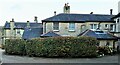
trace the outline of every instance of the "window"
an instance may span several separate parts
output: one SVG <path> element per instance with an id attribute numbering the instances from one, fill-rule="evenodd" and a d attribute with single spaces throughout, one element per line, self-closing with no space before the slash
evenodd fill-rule
<path id="1" fill-rule="evenodd" d="M 54 22 L 53 24 L 53 28 L 54 32 L 55 30 L 58 31 L 59 29 L 59 22 Z"/>
<path id="2" fill-rule="evenodd" d="M 75 23 L 69 23 L 69 31 L 75 31 Z"/>
<path id="3" fill-rule="evenodd" d="M 119 19 L 117 19 L 117 23 L 119 23 Z"/>
<path id="4" fill-rule="evenodd" d="M 91 29 L 97 29 L 98 27 L 98 25 L 96 24 L 91 24 Z"/>
<path id="5" fill-rule="evenodd" d="M 106 46 L 109 46 L 111 44 L 108 42 L 107 41 Z"/>
<path id="6" fill-rule="evenodd" d="M 95 31 L 96 34 L 106 34 L 102 31 Z"/>
<path id="7" fill-rule="evenodd" d="M 91 25 L 91 29 L 93 29 L 94 28 L 92 23 Z"/>
<path id="8" fill-rule="evenodd" d="M 99 42 L 95 44 L 98 46 L 101 44 Z"/>
<path id="9" fill-rule="evenodd" d="M 21 34 L 19 28 L 17 31 L 17 34 Z"/>
<path id="10" fill-rule="evenodd" d="M 81 25 L 81 32 L 85 31 L 86 30 L 86 26 L 85 25 Z"/>
<path id="11" fill-rule="evenodd" d="M 94 23 L 94 27 L 92 28 L 97 29 L 98 28 L 96 23 L 95 25 Z"/>
<path id="12" fill-rule="evenodd" d="M 113 30 L 113 25 L 111 23 L 110 28 L 110 30 Z"/>
<path id="13" fill-rule="evenodd" d="M 105 24 L 105 28 L 108 28 L 108 24 Z"/>
<path id="14" fill-rule="evenodd" d="M 114 31 L 114 24 L 111 24 L 110 26 L 110 30 L 113 31 Z"/>

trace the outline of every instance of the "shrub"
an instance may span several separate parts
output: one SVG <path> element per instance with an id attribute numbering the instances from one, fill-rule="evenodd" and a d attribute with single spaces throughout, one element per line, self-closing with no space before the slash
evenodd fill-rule
<path id="1" fill-rule="evenodd" d="M 89 37 L 52 37 L 50 38 L 41 38 L 29 40 L 27 41 L 19 39 L 12 39 L 6 40 L 5 48 L 6 52 L 6 53 L 13 54 L 25 54 L 29 56 L 46 57 L 96 57 L 98 55 L 96 51 L 97 51 L 97 47 L 96 46 L 97 40 L 95 38 Z"/>
<path id="2" fill-rule="evenodd" d="M 113 53 L 113 48 L 106 46 L 102 46 L 104 47 L 98 47 L 98 53 L 108 55 L 110 54 L 111 56 Z"/>
<path id="3" fill-rule="evenodd" d="M 1 44 L 1 49 L 4 49 L 5 45 L 3 44 Z"/>
<path id="4" fill-rule="evenodd" d="M 21 55 L 25 54 L 25 47 L 26 41 L 21 39 L 7 39 L 5 42 L 5 49 L 6 53 L 11 54 L 16 54 Z"/>
<path id="5" fill-rule="evenodd" d="M 29 55 L 38 56 L 54 57 L 92 57 L 97 56 L 97 49 L 96 45 L 97 41 L 95 38 L 87 37 L 56 37 L 52 38 L 39 39 L 35 39 L 28 41 L 30 42 L 27 46 L 29 47 L 25 47 L 28 49 L 27 52 Z"/>

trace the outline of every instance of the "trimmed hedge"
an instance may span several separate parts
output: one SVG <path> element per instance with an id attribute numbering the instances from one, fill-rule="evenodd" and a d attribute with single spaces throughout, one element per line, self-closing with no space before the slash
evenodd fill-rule
<path id="1" fill-rule="evenodd" d="M 95 38 L 89 37 L 52 37 L 50 38 L 45 38 L 33 39 L 28 41 L 15 39 L 16 40 L 6 40 L 6 48 L 5 46 L 6 53 L 13 54 L 25 54 L 29 56 L 45 57 L 96 57 L 98 55 L 96 51 L 97 51 L 97 47 L 96 46 L 97 40 Z"/>
<path id="2" fill-rule="evenodd" d="M 26 41 L 21 39 L 7 39 L 5 43 L 5 51 L 7 54 L 11 54 L 22 55 L 26 53 L 25 50 Z"/>
<path id="3" fill-rule="evenodd" d="M 98 53 L 101 54 L 109 55 L 113 55 L 114 51 L 112 47 L 104 46 L 102 47 L 98 47 L 98 51 L 99 49 Z"/>

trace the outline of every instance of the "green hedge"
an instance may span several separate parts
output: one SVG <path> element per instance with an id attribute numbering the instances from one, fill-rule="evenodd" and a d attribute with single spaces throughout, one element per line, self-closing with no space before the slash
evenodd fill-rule
<path id="1" fill-rule="evenodd" d="M 22 55 L 26 53 L 25 49 L 26 41 L 21 39 L 7 39 L 5 42 L 5 52 L 8 54 L 13 54 Z"/>
<path id="2" fill-rule="evenodd" d="M 95 38 L 89 37 L 53 37 L 49 38 L 45 38 L 33 39 L 26 42 L 25 40 L 7 40 L 6 43 L 6 51 L 7 53 L 18 54 L 25 54 L 29 56 L 46 57 L 96 57 L 98 55 L 96 51 L 97 51 L 97 47 L 96 46 L 97 40 Z"/>

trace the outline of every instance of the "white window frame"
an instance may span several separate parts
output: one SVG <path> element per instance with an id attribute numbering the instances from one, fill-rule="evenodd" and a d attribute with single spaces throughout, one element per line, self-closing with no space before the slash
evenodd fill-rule
<path id="1" fill-rule="evenodd" d="M 115 24 L 110 24 L 110 29 L 111 31 L 115 31 L 115 25 L 113 25 Z M 111 25 L 112 25 L 112 29 L 111 26 Z"/>
<path id="2" fill-rule="evenodd" d="M 81 25 L 81 32 L 85 31 L 86 27 L 86 25 Z"/>
<path id="3" fill-rule="evenodd" d="M 53 31 L 59 31 L 59 22 L 53 22 Z M 55 29 L 55 27 L 58 27 L 58 29 Z M 56 24 L 56 23 L 58 23 Z M 56 25 L 58 25 L 56 26 Z"/>
<path id="4" fill-rule="evenodd" d="M 108 41 L 107 40 L 105 46 L 110 46 L 110 42 Z"/>
<path id="5" fill-rule="evenodd" d="M 98 24 L 90 24 L 90 29 L 92 30 L 96 30 L 98 28 Z M 95 26 L 95 25 L 97 25 L 96 29 Z"/>
<path id="6" fill-rule="evenodd" d="M 109 28 L 109 24 L 105 24 L 105 28 Z M 107 26 L 106 27 L 106 25 L 107 25 Z"/>
<path id="7" fill-rule="evenodd" d="M 75 27 L 76 27 L 74 22 L 70 22 L 68 26 L 69 30 L 69 31 L 73 31 L 74 32 L 75 31 Z M 70 26 L 73 25 L 75 26 Z"/>

